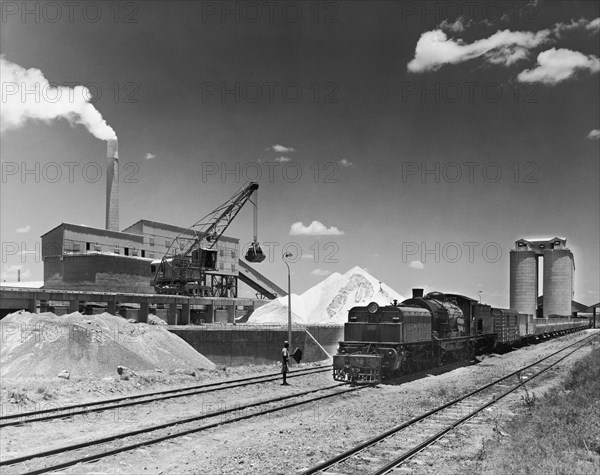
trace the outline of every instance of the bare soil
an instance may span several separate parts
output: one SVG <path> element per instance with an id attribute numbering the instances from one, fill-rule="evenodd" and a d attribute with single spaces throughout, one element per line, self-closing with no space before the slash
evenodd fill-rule
<path id="1" fill-rule="evenodd" d="M 490 355 L 477 365 L 463 367 L 441 375 L 425 377 L 408 383 L 367 388 L 350 394 L 300 406 L 295 409 L 252 418 L 240 423 L 227 423 L 215 428 L 66 469 L 63 473 L 78 474 L 104 473 L 141 474 L 280 474 L 297 473 L 442 403 L 450 400 L 500 376 L 510 373 L 594 331 L 587 330 L 502 355 Z M 154 403 L 127 410 L 111 411 L 66 419 L 5 428 L 0 433 L 3 460 L 26 454 L 192 415 L 227 408 L 294 392 L 333 384 L 331 372 L 290 378 L 290 386 L 282 387 L 278 381 L 249 387 Z M 141 374 L 126 380 L 117 378 L 65 380 L 32 378 L 17 381 L 3 380 L 1 398 L 3 413 L 42 404 L 64 404 L 204 382 L 277 371 L 278 367 L 273 365 L 203 371 L 194 375 L 158 373 Z M 510 437 L 503 426 L 523 403 L 524 390 L 502 400 L 494 408 L 461 427 L 402 469 L 407 473 L 479 473 L 481 455 L 485 450 L 482 441 L 495 437 Z M 528 392 L 540 396 L 549 388 L 560 385 L 575 361 L 588 354 L 595 342 L 571 356 L 543 376 L 528 383 Z M 55 460 L 69 460 L 74 454 L 64 454 Z M 18 473 L 7 466 L 3 473 Z M 32 462 L 27 468 L 38 466 Z"/>

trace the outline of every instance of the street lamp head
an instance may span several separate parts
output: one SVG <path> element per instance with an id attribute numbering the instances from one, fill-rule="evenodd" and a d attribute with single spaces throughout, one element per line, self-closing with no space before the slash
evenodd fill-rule
<path id="1" fill-rule="evenodd" d="M 293 257 L 293 254 L 290 252 L 286 252 L 283 256 L 283 258 L 289 258 Z"/>

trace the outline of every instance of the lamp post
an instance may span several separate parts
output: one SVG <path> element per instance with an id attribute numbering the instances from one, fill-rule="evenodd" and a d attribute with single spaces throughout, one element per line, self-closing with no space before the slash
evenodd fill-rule
<path id="1" fill-rule="evenodd" d="M 290 351 L 292 351 L 292 334 L 291 299 L 291 274 L 289 265 L 286 259 L 293 257 L 292 253 L 288 252 L 282 255 L 282 259 L 286 265 L 288 273 L 288 340 Z"/>
<path id="2" fill-rule="evenodd" d="M 481 304 L 482 299 L 482 295 L 483 291 L 482 290 L 478 290 L 477 292 L 479 296 L 479 303 Z"/>

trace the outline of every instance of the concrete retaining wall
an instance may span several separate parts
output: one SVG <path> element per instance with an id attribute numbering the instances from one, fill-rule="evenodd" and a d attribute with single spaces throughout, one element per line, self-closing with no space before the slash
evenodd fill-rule
<path id="1" fill-rule="evenodd" d="M 226 328 L 182 326 L 167 326 L 169 330 L 183 339 L 193 347 L 216 364 L 228 366 L 239 366 L 251 364 L 272 364 L 280 361 L 283 341 L 287 340 L 288 334 L 286 328 L 252 328 L 239 326 Z M 313 362 L 327 360 L 331 357 L 310 333 L 303 329 L 293 329 L 292 351 L 297 347 L 303 351 L 302 362 Z"/>

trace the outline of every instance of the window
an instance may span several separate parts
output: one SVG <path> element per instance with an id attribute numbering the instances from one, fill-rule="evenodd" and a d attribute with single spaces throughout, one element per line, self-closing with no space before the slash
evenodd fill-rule
<path id="1" fill-rule="evenodd" d="M 150 246 L 154 246 L 155 244 L 154 238 L 152 237 L 150 237 L 149 240 L 149 244 Z"/>
<path id="2" fill-rule="evenodd" d="M 219 251 L 219 255 L 223 257 L 224 255 L 224 249 L 220 249 Z"/>
<path id="3" fill-rule="evenodd" d="M 125 256 L 129 256 L 129 248 L 125 247 L 124 250 L 124 254 Z"/>
<path id="4" fill-rule="evenodd" d="M 180 242 L 179 247 L 180 247 L 180 251 L 183 251 L 184 249 L 184 242 Z"/>
<path id="5" fill-rule="evenodd" d="M 81 248 L 80 250 L 80 243 L 73 243 L 73 252 L 77 252 L 76 253 L 80 252 Z"/>
<path id="6" fill-rule="evenodd" d="M 141 257 L 144 258 L 145 256 L 145 250 L 141 250 Z"/>
<path id="7" fill-rule="evenodd" d="M 117 243 L 114 248 L 114 254 L 120 254 L 119 246 Z"/>
<path id="8" fill-rule="evenodd" d="M 171 246 L 171 241 L 169 240 L 165 240 L 165 247 L 168 248 Z"/>
<path id="9" fill-rule="evenodd" d="M 233 262 L 231 265 L 231 269 L 234 273 L 236 269 L 235 266 L 235 265 Z"/>
<path id="10" fill-rule="evenodd" d="M 224 263 L 222 262 L 220 262 L 220 266 L 219 266 L 222 271 L 224 268 Z"/>
<path id="11" fill-rule="evenodd" d="M 236 252 L 237 251 L 233 250 L 231 252 L 231 257 L 235 259 L 236 257 Z"/>
<path id="12" fill-rule="evenodd" d="M 91 243 L 87 242 L 86 245 L 86 251 L 90 251 L 91 249 Z"/>
<path id="13" fill-rule="evenodd" d="M 138 254 L 138 250 L 134 248 L 131 252 L 132 252 L 132 256 L 136 256 L 137 258 Z"/>
<path id="14" fill-rule="evenodd" d="M 156 265 L 151 265 L 150 269 L 152 274 L 156 273 Z"/>
<path id="15" fill-rule="evenodd" d="M 148 252 L 148 257 L 152 259 L 156 258 L 155 257 L 155 253 L 153 252 Z"/>
<path id="16" fill-rule="evenodd" d="M 95 243 L 94 248 L 95 251 L 101 251 L 101 246 L 97 243 Z"/>

